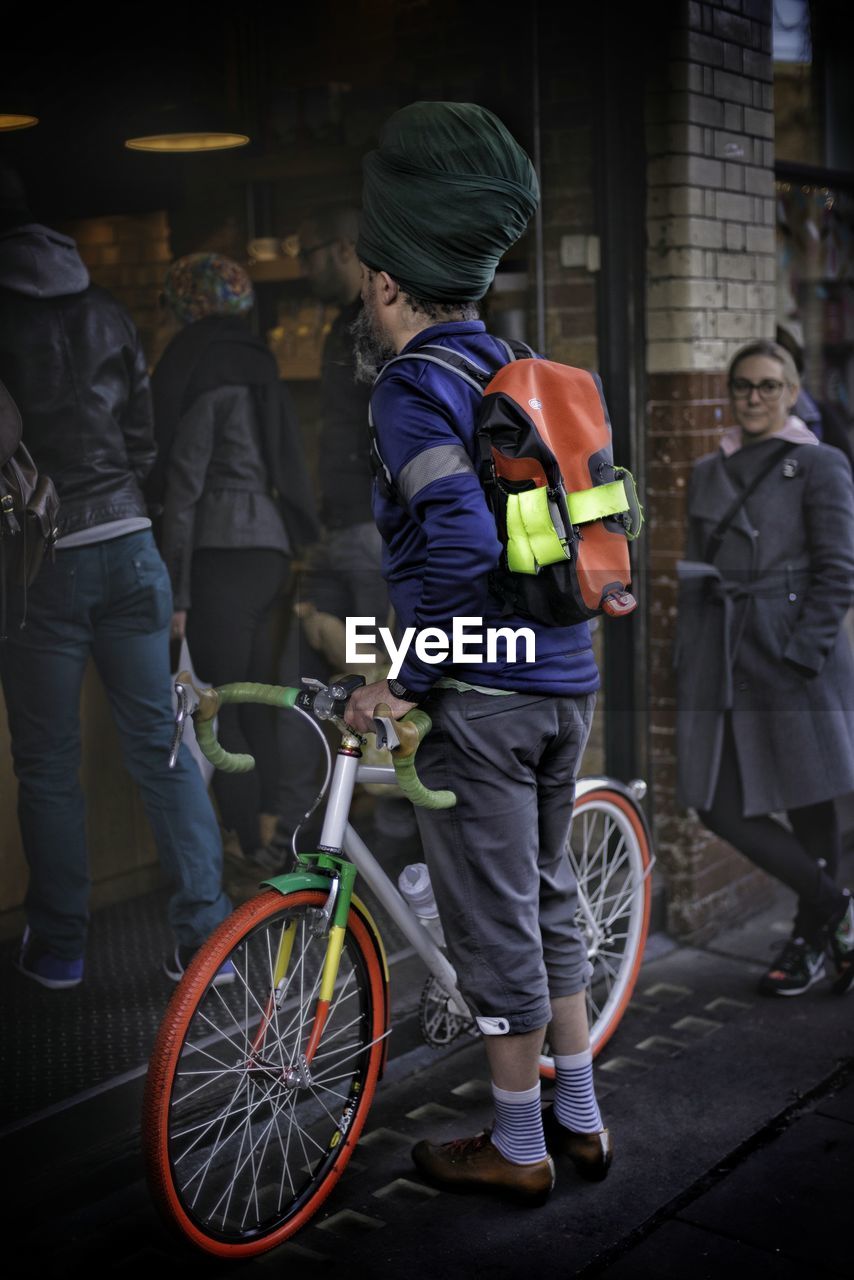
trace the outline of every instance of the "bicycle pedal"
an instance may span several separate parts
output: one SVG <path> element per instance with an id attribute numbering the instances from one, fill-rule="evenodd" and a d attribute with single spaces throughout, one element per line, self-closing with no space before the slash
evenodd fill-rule
<path id="1" fill-rule="evenodd" d="M 457 1012 L 450 995 L 432 975 L 427 978 L 422 993 L 419 1011 L 419 1019 L 423 1039 L 432 1047 L 443 1047 L 464 1033 L 478 1035 L 477 1027 L 472 1020 Z"/>

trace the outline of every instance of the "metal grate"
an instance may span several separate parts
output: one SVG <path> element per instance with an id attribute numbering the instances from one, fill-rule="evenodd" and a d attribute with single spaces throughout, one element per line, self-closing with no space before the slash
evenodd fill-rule
<path id="1" fill-rule="evenodd" d="M 161 968 L 172 939 L 166 919 L 166 894 L 160 891 L 102 909 L 93 915 L 88 940 L 84 981 L 77 989 L 50 991 L 22 975 L 13 967 L 21 942 L 5 943 L 0 951 L 0 998 L 4 1012 L 5 1032 L 0 1045 L 0 1126 L 4 1128 L 146 1063 L 159 1023 L 174 986 Z"/>

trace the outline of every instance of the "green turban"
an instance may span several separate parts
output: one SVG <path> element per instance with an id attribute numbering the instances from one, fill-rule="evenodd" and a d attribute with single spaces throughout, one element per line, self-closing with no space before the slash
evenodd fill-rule
<path id="1" fill-rule="evenodd" d="M 381 129 L 379 148 L 364 157 L 361 230 L 357 246 L 358 256 L 370 269 L 387 271 L 407 293 L 435 301 L 468 301 L 482 298 L 491 284 L 500 258 L 521 236 L 540 199 L 537 178 L 530 159 L 495 115 L 474 103 L 416 102 L 394 113 Z"/>

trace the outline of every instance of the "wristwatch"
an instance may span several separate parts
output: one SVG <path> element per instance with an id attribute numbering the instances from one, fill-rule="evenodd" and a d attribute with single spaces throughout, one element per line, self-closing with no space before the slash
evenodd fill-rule
<path id="1" fill-rule="evenodd" d="M 399 700 L 414 703 L 418 703 L 423 696 L 422 694 L 414 692 L 408 689 L 399 681 L 395 679 L 387 679 L 388 687 L 393 696 Z"/>

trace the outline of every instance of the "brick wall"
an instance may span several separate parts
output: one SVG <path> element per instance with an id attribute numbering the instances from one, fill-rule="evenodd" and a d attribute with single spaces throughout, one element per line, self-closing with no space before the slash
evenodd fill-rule
<path id="1" fill-rule="evenodd" d="M 169 318 L 159 303 L 166 271 L 171 260 L 168 217 L 164 210 L 147 214 L 106 216 L 64 224 L 60 229 L 75 239 L 93 282 L 107 289 L 127 307 L 139 331 L 149 364 L 153 367 L 171 333 Z"/>
<path id="2" fill-rule="evenodd" d="M 681 0 L 661 68 L 650 80 L 646 106 L 648 161 L 647 362 L 647 497 L 649 549 L 649 689 L 656 842 L 670 891 L 669 926 L 676 934 L 700 940 L 758 901 L 768 886 L 764 877 L 675 805 L 675 701 L 672 656 L 676 610 L 675 564 L 683 548 L 687 483 L 694 460 L 713 449 L 728 419 L 725 368 L 734 351 L 750 339 L 773 336 L 775 327 L 775 264 L 771 0 Z"/>
<path id="3" fill-rule="evenodd" d="M 750 338 L 775 335 L 775 204 L 770 3 L 765 0 L 719 0 L 718 4 L 689 2 L 680 6 L 684 25 L 671 31 L 671 54 L 665 74 L 652 87 L 647 100 L 648 194 L 648 367 L 650 371 L 722 370 L 735 350 Z"/>

